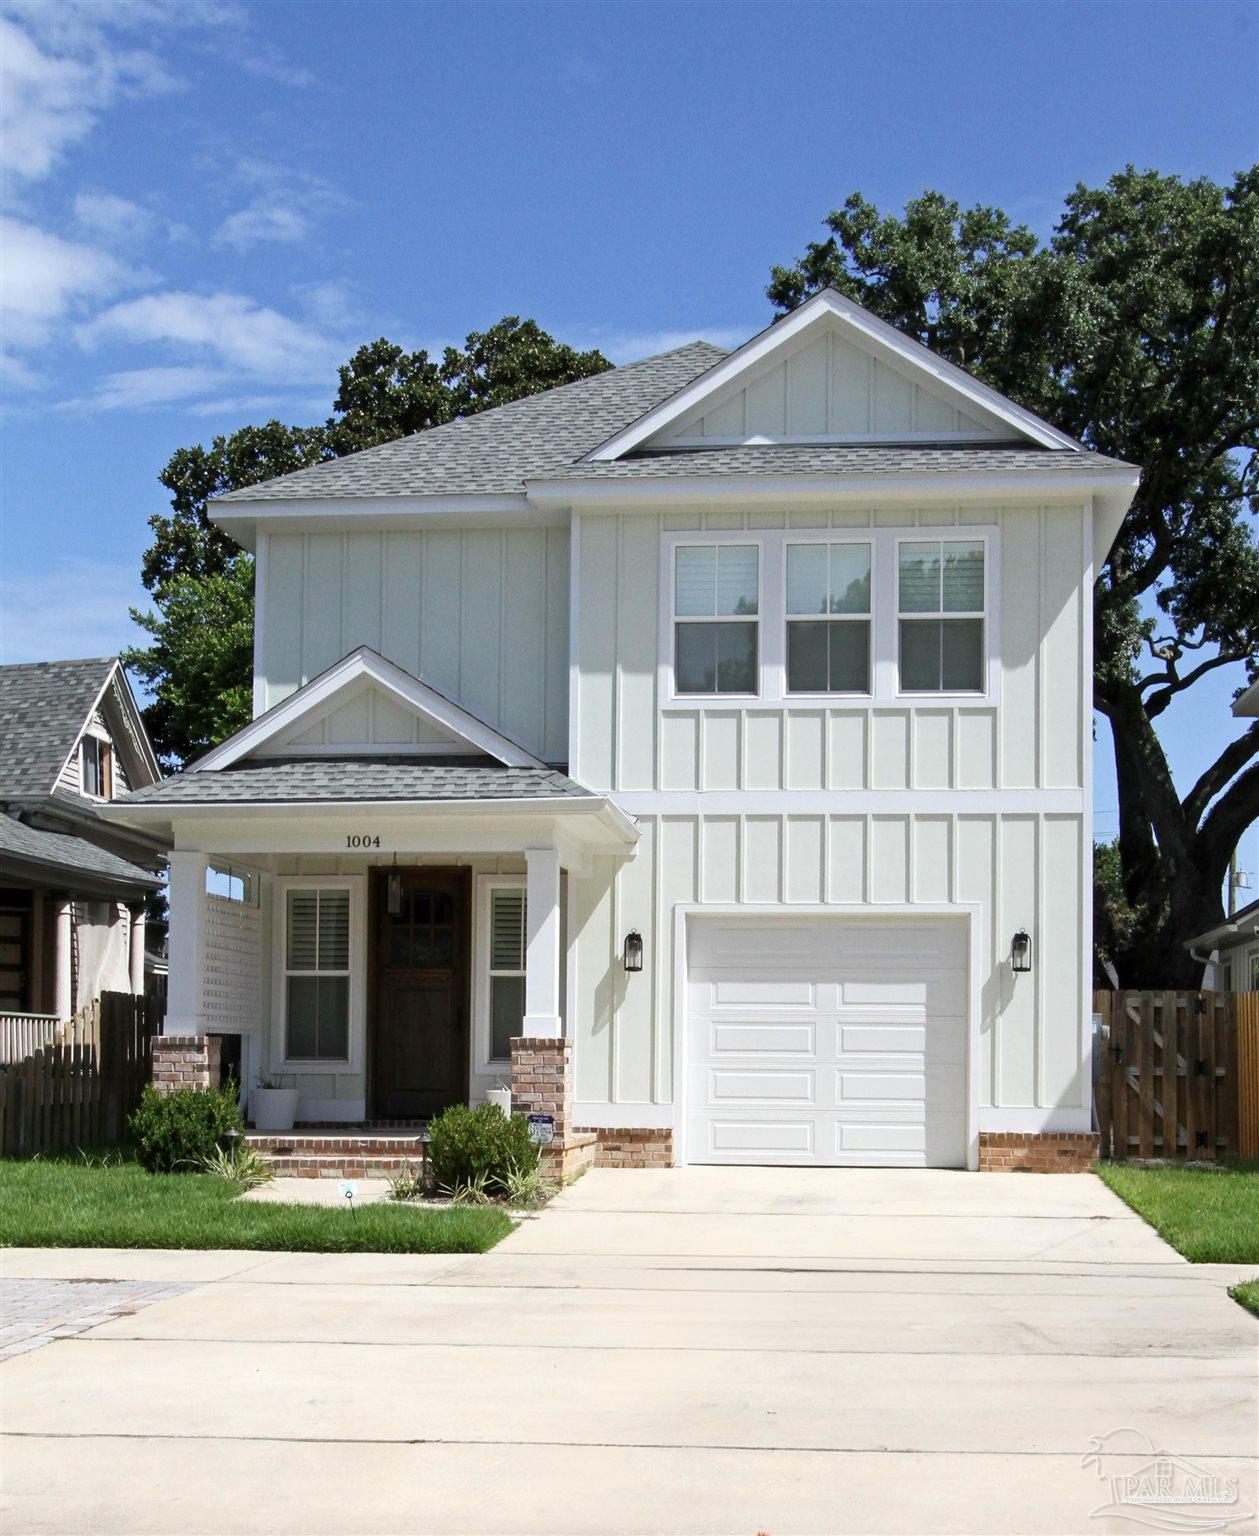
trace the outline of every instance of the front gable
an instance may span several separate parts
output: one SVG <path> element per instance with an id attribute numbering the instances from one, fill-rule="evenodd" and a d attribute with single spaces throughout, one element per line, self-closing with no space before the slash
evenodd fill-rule
<path id="1" fill-rule="evenodd" d="M 1000 443 L 1078 449 L 1078 443 L 833 290 L 823 290 L 589 455 L 590 463 L 620 458 L 633 452 L 693 449 L 729 445 L 788 443 Z"/>
<path id="2" fill-rule="evenodd" d="M 546 764 L 431 686 L 364 645 L 262 715 L 190 767 L 190 772 L 220 769 L 245 759 L 269 758 L 381 756 L 442 757 L 486 756 L 514 768 L 543 768 Z"/>

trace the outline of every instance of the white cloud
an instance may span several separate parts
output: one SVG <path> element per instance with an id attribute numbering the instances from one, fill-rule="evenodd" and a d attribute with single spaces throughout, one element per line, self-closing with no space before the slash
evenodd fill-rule
<path id="1" fill-rule="evenodd" d="M 103 410 L 128 409 L 146 409 L 180 403 L 213 390 L 220 390 L 231 379 L 224 370 L 211 367 L 160 365 L 149 368 L 118 371 L 106 374 L 97 381 L 92 395 L 61 402 L 58 408 L 63 410 L 86 409 Z"/>
<path id="2" fill-rule="evenodd" d="M 325 280 L 295 285 L 289 290 L 315 322 L 322 327 L 344 331 L 360 325 L 363 321 L 363 313 L 357 284 L 340 280 Z"/>
<path id="3" fill-rule="evenodd" d="M 129 606 L 146 607 L 149 600 L 141 585 L 134 565 L 72 558 L 43 561 L 38 569 L 13 574 L 11 566 L 0 583 L 0 657 L 6 662 L 112 655 L 145 638 L 128 617 Z"/>
<path id="4" fill-rule="evenodd" d="M 102 301 L 150 281 L 147 274 L 127 266 L 112 255 L 89 244 L 68 241 L 21 220 L 0 218 L 0 248 L 3 258 L 3 285 L 0 297 L 0 312 L 8 344 L 21 350 L 42 344 L 62 318 L 79 310 L 88 301 Z"/>
<path id="5" fill-rule="evenodd" d="M 79 226 L 110 244 L 131 244 L 151 236 L 158 227 L 158 220 L 152 212 L 127 199 L 107 193 L 80 192 L 75 198 L 74 217 Z"/>
<path id="6" fill-rule="evenodd" d="M 561 334 L 573 345 L 585 348 L 596 347 L 618 365 L 672 350 L 697 340 L 705 340 L 729 350 L 741 345 L 755 333 L 754 328 L 730 326 L 699 327 L 686 330 L 665 330 L 635 333 L 615 332 L 596 332 L 579 341 L 567 332 Z"/>
<path id="7" fill-rule="evenodd" d="M 214 243 L 242 252 L 261 243 L 295 243 L 309 238 L 317 219 L 333 209 L 344 205 L 344 201 L 324 178 L 308 172 L 297 171 L 262 158 L 246 158 L 237 162 L 233 178 L 239 187 L 251 189 L 253 194 L 247 204 L 226 217 L 215 234 Z"/>
<path id="8" fill-rule="evenodd" d="M 187 292 L 154 293 L 113 305 L 79 328 L 78 338 L 89 349 L 107 343 L 158 344 L 180 349 L 247 376 L 294 384 L 331 378 L 343 347 L 312 327 L 289 318 L 242 295 L 226 293 L 203 295 Z"/>

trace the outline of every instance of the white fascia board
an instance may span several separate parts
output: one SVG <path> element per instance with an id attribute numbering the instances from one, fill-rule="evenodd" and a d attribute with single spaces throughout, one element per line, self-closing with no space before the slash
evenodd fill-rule
<path id="1" fill-rule="evenodd" d="M 524 493 L 486 493 L 476 494 L 354 496 L 209 502 L 208 519 L 245 548 L 254 550 L 259 532 L 303 532 L 336 531 L 348 524 L 358 531 L 443 527 L 499 527 L 505 522 L 522 526 L 547 526 L 563 522 L 562 518 L 542 516 Z"/>
<path id="2" fill-rule="evenodd" d="M 679 392 L 606 441 L 585 457 L 592 462 L 618 459 L 678 421 L 799 338 L 806 331 L 832 318 L 861 336 L 867 347 L 892 357 L 911 370 L 925 375 L 977 408 L 1007 424 L 1017 432 L 1048 448 L 1080 449 L 1080 443 L 934 353 L 834 290 L 823 289 L 786 317 L 772 324 Z"/>
<path id="3" fill-rule="evenodd" d="M 989 471 L 955 472 L 687 476 L 684 472 L 665 478 L 551 478 L 528 481 L 529 497 L 536 503 L 595 510 L 641 507 L 655 509 L 663 503 L 789 507 L 839 503 L 1006 502 L 1044 498 L 1078 504 L 1095 495 L 1111 495 L 1128 505 L 1139 481 L 1139 471 L 1123 466 L 1099 467 L 1071 472 L 1002 473 Z"/>
<path id="4" fill-rule="evenodd" d="M 364 678 L 448 731 L 462 738 L 474 749 L 496 758 L 508 767 L 545 769 L 547 764 L 427 684 L 364 645 L 354 651 L 194 763 L 186 771 L 195 772 L 220 770 L 248 755 L 279 734 L 300 726 L 304 720 Z"/>
<path id="5" fill-rule="evenodd" d="M 362 819 L 365 815 L 403 821 L 409 825 L 438 824 L 447 843 L 458 844 L 459 832 L 450 825 L 453 817 L 478 823 L 497 820 L 555 823 L 570 830 L 581 843 L 595 843 L 605 850 L 633 851 L 641 835 L 635 819 L 606 796 L 592 794 L 578 797 L 420 801 L 384 800 L 261 802 L 189 802 L 179 803 L 114 801 L 100 811 L 106 820 L 132 829 L 151 831 L 156 823 L 168 827 L 172 841 L 177 827 L 197 823 L 274 823 L 286 818 L 305 821 L 317 819 L 322 828 L 333 818 Z"/>
<path id="6" fill-rule="evenodd" d="M 1237 718 L 1259 716 L 1259 678 L 1239 695 L 1232 705 L 1232 714 Z"/>
<path id="7" fill-rule="evenodd" d="M 1093 564 L 1095 575 L 1100 572 L 1118 536 L 1127 512 L 1135 496 L 1141 476 L 1139 470 L 1129 470 L 1126 481 L 1120 474 L 1103 486 L 1095 487 L 1093 496 L 1094 528 Z"/>

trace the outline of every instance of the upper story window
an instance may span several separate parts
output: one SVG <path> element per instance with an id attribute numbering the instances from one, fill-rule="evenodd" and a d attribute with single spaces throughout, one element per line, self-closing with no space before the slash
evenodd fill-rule
<path id="1" fill-rule="evenodd" d="M 84 735 L 80 747 L 81 785 L 84 794 L 99 799 L 112 799 L 112 754 L 109 742 L 93 735 Z"/>
<path id="2" fill-rule="evenodd" d="M 869 693 L 871 685 L 871 590 L 872 546 L 866 542 L 829 543 L 811 542 L 787 545 L 786 558 L 786 687 L 788 693 Z"/>
<path id="3" fill-rule="evenodd" d="M 899 679 L 901 693 L 938 692 L 984 692 L 985 548 L 981 540 L 901 541 L 898 552 Z"/>
<path id="4" fill-rule="evenodd" d="M 675 550 L 674 587 L 674 648 L 675 686 L 678 694 L 720 694 L 753 695 L 758 692 L 759 638 L 759 546 L 747 543 L 679 544 Z"/>

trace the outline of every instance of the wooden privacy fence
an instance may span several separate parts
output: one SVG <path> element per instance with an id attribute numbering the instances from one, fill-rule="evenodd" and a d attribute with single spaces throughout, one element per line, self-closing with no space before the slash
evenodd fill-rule
<path id="1" fill-rule="evenodd" d="M 57 1026 L 55 1038 L 0 1071 L 0 1152 L 5 1156 L 25 1156 L 117 1142 L 149 1076 L 150 1009 L 142 996 L 108 991 L 68 1022 Z"/>
<path id="2" fill-rule="evenodd" d="M 1102 1157 L 1212 1159 L 1224 1156 L 1259 1156 L 1259 994 L 1208 992 L 1118 990 L 1094 994 L 1094 1008 L 1102 1022 L 1096 1047 L 1094 1095 Z"/>

